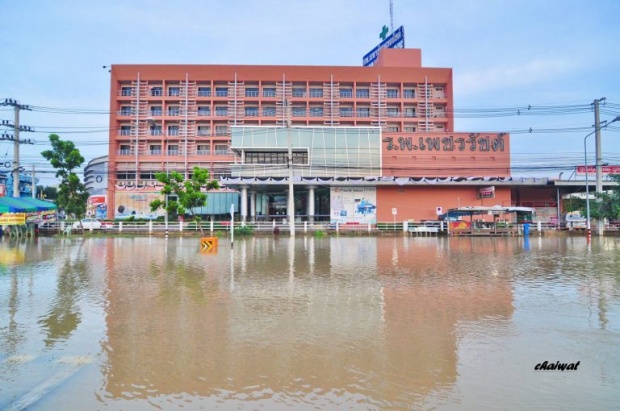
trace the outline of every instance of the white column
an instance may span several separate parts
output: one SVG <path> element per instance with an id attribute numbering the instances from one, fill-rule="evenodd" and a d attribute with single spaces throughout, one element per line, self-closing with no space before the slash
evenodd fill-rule
<path id="1" fill-rule="evenodd" d="M 307 210 L 307 213 L 309 217 L 308 219 L 311 224 L 314 223 L 315 205 L 315 190 L 314 192 L 315 187 L 313 186 L 308 186 Z"/>
<path id="2" fill-rule="evenodd" d="M 256 219 L 256 199 L 257 193 L 253 189 L 250 193 L 250 213 L 251 221 L 255 221 Z"/>
<path id="3" fill-rule="evenodd" d="M 242 188 L 241 186 L 241 200 L 240 198 L 241 205 L 241 221 L 244 222 L 246 221 L 247 213 L 247 197 L 248 195 L 247 186 L 243 186 Z"/>

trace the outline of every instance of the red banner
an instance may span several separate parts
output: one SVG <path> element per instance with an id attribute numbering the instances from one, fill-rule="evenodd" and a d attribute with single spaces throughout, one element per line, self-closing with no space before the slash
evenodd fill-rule
<path id="1" fill-rule="evenodd" d="M 609 165 L 607 166 L 602 166 L 601 169 L 602 174 L 620 174 L 620 166 L 616 165 Z M 585 174 L 586 172 L 586 166 L 577 166 L 577 174 Z M 594 166 L 587 166 L 587 173 L 590 174 L 595 174 L 596 172 L 596 167 Z"/>

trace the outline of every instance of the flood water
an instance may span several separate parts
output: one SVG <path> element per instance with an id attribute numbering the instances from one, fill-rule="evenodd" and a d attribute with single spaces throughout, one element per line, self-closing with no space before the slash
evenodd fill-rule
<path id="1" fill-rule="evenodd" d="M 216 250 L 201 253 L 196 238 L 39 238 L 33 241 L 0 243 L 0 409 L 148 410 L 152 409 L 293 410 L 519 409 L 617 409 L 620 398 L 620 238 L 593 238 L 591 246 L 582 238 L 509 238 L 301 237 L 236 238 L 233 249 L 225 238 Z M 576 371 L 534 370 L 542 362 L 578 363 Z"/>

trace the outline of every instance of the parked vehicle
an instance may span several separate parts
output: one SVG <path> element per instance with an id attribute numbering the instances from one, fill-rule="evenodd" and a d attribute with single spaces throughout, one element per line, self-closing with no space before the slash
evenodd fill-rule
<path id="1" fill-rule="evenodd" d="M 81 220 L 81 226 L 80 225 L 80 221 L 74 222 L 71 229 L 78 230 L 82 226 L 85 230 L 107 229 L 112 228 L 113 223 L 107 222 L 103 222 L 99 220 L 92 218 L 85 218 Z"/>
<path id="2" fill-rule="evenodd" d="M 585 217 L 583 217 L 579 211 L 575 211 L 564 214 L 562 220 L 562 225 L 570 230 L 585 230 L 587 227 L 587 222 Z"/>

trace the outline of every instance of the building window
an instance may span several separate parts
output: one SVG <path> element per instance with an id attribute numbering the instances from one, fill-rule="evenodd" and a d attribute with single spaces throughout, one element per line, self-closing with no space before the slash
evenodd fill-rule
<path id="1" fill-rule="evenodd" d="M 228 88 L 226 87 L 217 87 L 216 90 L 216 96 L 219 97 L 227 97 L 228 95 Z"/>
<path id="2" fill-rule="evenodd" d="M 404 98 L 408 98 L 411 99 L 415 98 L 415 90 L 411 89 L 405 89 L 404 92 Z"/>
<path id="3" fill-rule="evenodd" d="M 245 107 L 245 116 L 250 117 L 256 117 L 259 115 L 259 111 L 258 107 Z M 258 94 L 258 91 L 257 92 Z"/>
<path id="4" fill-rule="evenodd" d="M 357 108 L 357 117 L 370 117 L 370 108 L 368 107 L 364 107 L 366 108 Z"/>
<path id="5" fill-rule="evenodd" d="M 116 175 L 117 180 L 134 180 L 136 175 L 135 172 L 119 171 Z"/>
<path id="6" fill-rule="evenodd" d="M 133 87 L 127 86 L 122 86 L 121 89 L 121 96 L 132 96 L 133 94 Z"/>
<path id="7" fill-rule="evenodd" d="M 268 107 L 263 107 L 263 116 L 268 117 L 275 117 L 276 115 L 276 108 L 272 106 L 266 106 Z"/>
<path id="8" fill-rule="evenodd" d="M 211 96 L 211 87 L 198 87 L 198 96 L 201 97 L 207 97 Z"/>
<path id="9" fill-rule="evenodd" d="M 210 107 L 208 106 L 198 106 L 198 116 L 210 116 Z"/>
<path id="10" fill-rule="evenodd" d="M 228 127 L 225 125 L 219 125 L 215 127 L 216 136 L 220 136 L 227 135 L 228 133 Z"/>
<path id="11" fill-rule="evenodd" d="M 246 88 L 245 91 L 245 96 L 248 97 L 258 97 L 259 95 L 259 89 L 257 88 Z"/>
<path id="12" fill-rule="evenodd" d="M 399 92 L 398 94 L 398 89 L 388 89 L 387 92 L 387 98 L 398 98 Z"/>
<path id="13" fill-rule="evenodd" d="M 161 145 L 159 144 L 153 144 L 149 145 L 149 154 L 152 155 L 160 155 L 161 153 Z"/>
<path id="14" fill-rule="evenodd" d="M 228 145 L 224 144 L 215 144 L 214 148 L 215 150 L 215 155 L 227 155 L 228 153 Z"/>
<path id="15" fill-rule="evenodd" d="M 357 89 L 356 92 L 356 97 L 359 98 L 369 98 L 370 96 L 369 89 Z"/>
<path id="16" fill-rule="evenodd" d="M 387 117 L 399 117 L 399 112 L 398 108 L 394 108 L 388 107 L 386 113 L 387 113 Z"/>
<path id="17" fill-rule="evenodd" d="M 283 151 L 277 152 L 245 152 L 245 164 L 288 164 L 288 153 Z M 308 153 L 305 149 L 304 151 L 292 151 L 292 160 L 293 164 L 308 164 Z"/>
<path id="18" fill-rule="evenodd" d="M 399 132 L 399 127 L 397 126 L 387 126 L 386 129 L 387 132 Z"/>
<path id="19" fill-rule="evenodd" d="M 405 132 L 409 132 L 412 133 L 416 132 L 416 127 L 414 126 L 405 126 L 404 129 Z"/>
<path id="20" fill-rule="evenodd" d="M 276 88 L 263 88 L 263 97 L 275 97 L 276 95 Z"/>
<path id="21" fill-rule="evenodd" d="M 304 107 L 293 107 L 292 110 L 292 116 L 295 117 L 302 117 L 306 116 L 306 108 Z"/>
<path id="22" fill-rule="evenodd" d="M 124 116 L 128 116 L 132 115 L 132 108 L 129 106 L 122 106 L 120 110 L 119 115 Z"/>
<path id="23" fill-rule="evenodd" d="M 120 135 L 123 136 L 127 136 L 131 135 L 131 126 L 127 125 L 122 125 L 120 129 Z"/>
<path id="24" fill-rule="evenodd" d="M 209 145 L 199 145 L 201 144 L 197 145 L 197 155 L 210 155 L 210 149 Z"/>
<path id="25" fill-rule="evenodd" d="M 131 154 L 131 150 L 130 145 L 126 144 L 121 144 L 119 150 L 119 155 L 129 155 Z"/>
<path id="26" fill-rule="evenodd" d="M 216 116 L 228 116 L 228 110 L 227 106 L 216 106 L 215 111 Z"/>
<path id="27" fill-rule="evenodd" d="M 176 144 L 169 144 L 167 150 L 168 155 L 175 156 L 175 155 L 179 155 L 179 146 Z"/>
<path id="28" fill-rule="evenodd" d="M 353 109 L 350 107 L 341 107 L 340 110 L 340 116 L 343 117 L 353 117 Z"/>
<path id="29" fill-rule="evenodd" d="M 162 131 L 162 126 L 158 125 L 152 125 L 150 128 L 150 135 L 154 136 L 158 136 L 163 134 Z"/>
<path id="30" fill-rule="evenodd" d="M 323 98 L 323 89 L 321 88 L 310 88 L 309 95 L 312 98 Z"/>
<path id="31" fill-rule="evenodd" d="M 197 135 L 200 136 L 210 136 L 210 126 L 198 126 L 197 129 Z"/>
<path id="32" fill-rule="evenodd" d="M 179 134 L 180 129 L 178 125 L 169 125 L 167 129 L 168 135 L 169 136 L 178 136 Z"/>
<path id="33" fill-rule="evenodd" d="M 161 116 L 162 114 L 162 107 L 160 106 L 152 106 L 150 109 L 150 115 L 153 116 Z"/>
<path id="34" fill-rule="evenodd" d="M 176 86 L 172 86 L 168 88 L 168 96 L 180 96 L 180 87 Z"/>
<path id="35" fill-rule="evenodd" d="M 292 96 L 297 98 L 301 98 L 305 97 L 306 90 L 304 89 L 306 88 L 293 88 L 292 92 Z"/>
<path id="36" fill-rule="evenodd" d="M 416 117 L 416 112 L 415 108 L 405 108 L 405 117 Z"/>
<path id="37" fill-rule="evenodd" d="M 352 89 L 344 88 L 346 89 L 340 89 L 340 98 L 352 98 Z"/>
<path id="38" fill-rule="evenodd" d="M 323 117 L 323 107 L 310 107 L 310 117 Z"/>
<path id="39" fill-rule="evenodd" d="M 180 114 L 180 107 L 178 106 L 172 106 L 168 108 L 168 115 L 171 116 L 179 116 Z"/>
<path id="40" fill-rule="evenodd" d="M 163 94 L 163 88 L 161 87 L 152 87 L 151 90 L 151 96 L 158 97 L 162 96 Z"/>

